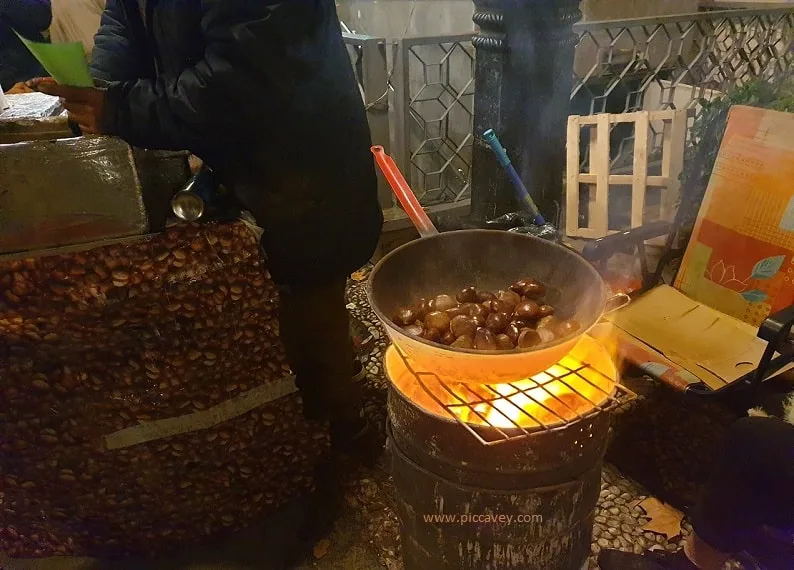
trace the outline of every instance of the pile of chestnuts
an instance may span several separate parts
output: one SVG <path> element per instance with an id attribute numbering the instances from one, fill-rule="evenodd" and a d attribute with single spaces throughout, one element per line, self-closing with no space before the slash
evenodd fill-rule
<path id="1" fill-rule="evenodd" d="M 468 286 L 455 295 L 441 294 L 430 300 L 420 298 L 414 305 L 399 308 L 391 320 L 410 335 L 453 348 L 487 351 L 504 351 L 535 348 L 577 332 L 581 326 L 576 320 L 563 320 L 555 316 L 555 308 L 545 302 L 547 290 L 543 284 L 533 279 L 521 279 L 507 289 L 495 293 L 478 289 L 474 286 Z"/>

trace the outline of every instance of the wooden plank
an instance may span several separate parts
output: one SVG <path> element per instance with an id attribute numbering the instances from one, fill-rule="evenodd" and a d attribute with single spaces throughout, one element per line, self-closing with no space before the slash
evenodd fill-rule
<path id="1" fill-rule="evenodd" d="M 640 117 L 649 111 L 639 111 L 635 112 L 609 115 L 611 124 L 633 122 L 637 121 Z M 650 121 L 667 120 L 673 120 L 676 114 L 680 112 L 675 110 L 663 110 L 650 112 Z M 579 121 L 581 126 L 590 125 L 596 125 L 600 117 L 607 114 L 603 114 L 584 116 L 580 117 Z"/>
<path id="2" fill-rule="evenodd" d="M 639 114 L 635 124 L 635 138 L 633 164 L 631 210 L 631 227 L 635 228 L 643 225 L 643 220 L 647 187 L 649 118 L 648 112 Z"/>
<path id="3" fill-rule="evenodd" d="M 609 177 L 609 183 L 612 185 L 632 185 L 633 181 L 633 175 L 625 174 L 611 174 Z M 646 187 L 664 187 L 669 185 L 670 181 L 667 177 L 661 176 L 646 176 Z M 583 184 L 595 184 L 597 177 L 595 174 L 579 174 L 579 182 Z"/>
<path id="4" fill-rule="evenodd" d="M 669 126 L 665 130 L 663 145 L 662 175 L 670 180 L 667 186 L 662 192 L 661 203 L 661 219 L 670 221 L 674 218 L 676 205 L 680 196 L 681 184 L 679 179 L 683 166 L 687 126 L 687 111 L 676 111 Z"/>
<path id="5" fill-rule="evenodd" d="M 566 232 L 568 236 L 577 236 L 579 228 L 579 214 L 580 192 L 579 182 L 580 176 L 580 164 L 581 160 L 579 149 L 580 143 L 581 129 L 578 116 L 573 115 L 568 118 L 566 147 L 567 153 L 566 198 Z"/>
<path id="6" fill-rule="evenodd" d="M 590 212 L 590 227 L 597 233 L 603 236 L 607 235 L 608 229 L 608 211 L 609 189 L 610 161 L 610 114 L 600 114 L 598 118 L 595 137 L 595 145 L 591 141 L 591 148 L 595 147 L 595 154 L 591 154 L 591 173 L 595 171 L 596 181 L 594 198 L 591 191 Z"/>
<path id="7" fill-rule="evenodd" d="M 686 132 L 687 111 L 665 110 L 652 112 L 643 111 L 614 115 L 606 113 L 588 116 L 571 116 L 568 121 L 566 146 L 567 152 L 566 179 L 566 235 L 587 238 L 598 238 L 609 234 L 608 225 L 609 194 L 612 186 L 632 186 L 631 227 L 640 227 L 647 216 L 647 192 L 649 188 L 662 188 L 659 218 L 670 221 L 673 217 L 680 192 L 679 178 L 683 163 Z M 635 138 L 632 174 L 610 174 L 610 129 L 614 124 L 635 122 Z M 650 138 L 650 125 L 654 122 L 665 124 L 664 137 L 662 175 L 652 176 L 647 175 Z M 589 185 L 588 218 L 588 228 L 579 227 L 580 205 L 580 189 L 583 185 Z M 580 167 L 581 159 L 580 147 L 583 127 L 590 130 L 588 172 L 582 172 Z M 650 217 L 658 217 L 655 211 Z"/>

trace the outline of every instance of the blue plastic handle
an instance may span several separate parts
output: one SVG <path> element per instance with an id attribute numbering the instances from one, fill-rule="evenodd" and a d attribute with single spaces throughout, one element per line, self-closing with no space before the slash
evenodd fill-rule
<path id="1" fill-rule="evenodd" d="M 483 138 L 490 147 L 496 156 L 497 160 L 505 170 L 515 189 L 520 201 L 524 203 L 529 211 L 534 217 L 535 223 L 539 225 L 545 225 L 546 222 L 531 197 L 517 172 L 511 163 L 505 149 L 501 144 L 496 135 L 493 129 L 488 129 L 483 134 Z"/>
<path id="2" fill-rule="evenodd" d="M 489 129 L 484 132 L 483 137 L 484 139 L 489 145 L 496 156 L 501 166 L 505 168 L 511 164 L 511 162 L 504 148 L 498 139 L 493 129 Z"/>

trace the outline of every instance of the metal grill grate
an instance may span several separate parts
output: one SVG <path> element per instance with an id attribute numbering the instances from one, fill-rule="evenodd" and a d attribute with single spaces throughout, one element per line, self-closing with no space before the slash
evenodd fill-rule
<path id="1" fill-rule="evenodd" d="M 538 433 L 569 428 L 576 423 L 623 406 L 635 399 L 636 395 L 592 366 L 576 361 L 572 358 L 564 359 L 550 370 L 559 369 L 559 373 L 542 372 L 529 380 L 506 384 L 480 384 L 476 385 L 445 382 L 432 372 L 416 370 L 398 346 L 392 345 L 403 364 L 425 393 L 454 420 L 461 425 L 483 445 L 489 446 L 525 438 Z M 554 385 L 563 386 L 573 394 L 590 404 L 586 410 L 578 410 L 552 389 Z M 588 376 L 601 378 L 616 388 L 613 392 L 609 393 L 592 381 Z M 524 421 L 504 412 L 505 408 L 513 410 L 536 425 L 527 428 Z M 526 407 L 518 404 L 516 400 L 534 404 L 543 415 L 530 413 Z M 594 390 L 596 398 L 575 386 L 583 382 Z"/>

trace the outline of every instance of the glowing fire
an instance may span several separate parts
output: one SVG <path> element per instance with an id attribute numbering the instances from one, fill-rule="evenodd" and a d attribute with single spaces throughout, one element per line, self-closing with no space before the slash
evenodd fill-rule
<path id="1" fill-rule="evenodd" d="M 616 370 L 605 349 L 587 335 L 573 351 L 556 365 L 530 378 L 508 384 L 482 385 L 462 384 L 420 372 L 422 381 L 429 392 L 422 386 L 393 347 L 386 354 L 386 371 L 397 389 L 413 402 L 429 412 L 448 417 L 450 413 L 468 424 L 504 428 L 551 426 L 572 420 L 605 403 L 615 390 Z"/>

